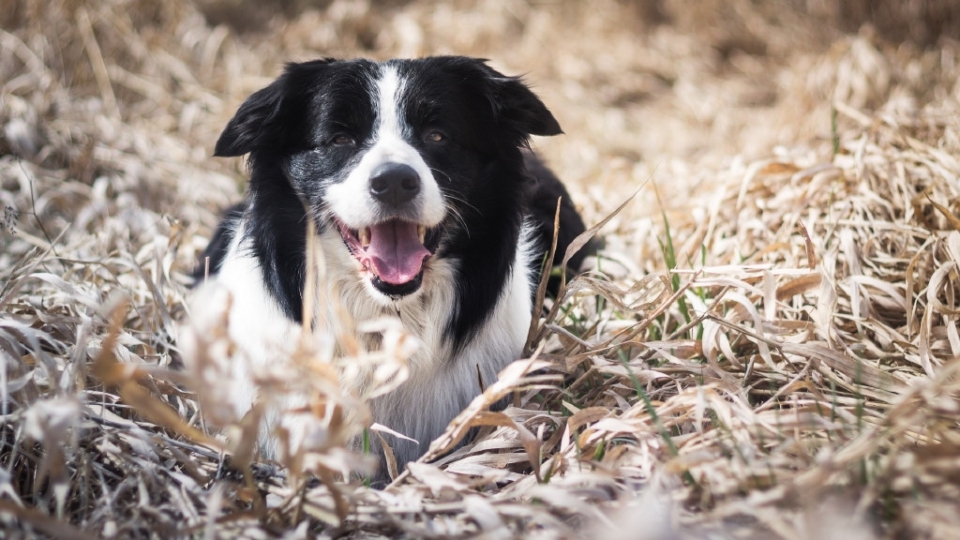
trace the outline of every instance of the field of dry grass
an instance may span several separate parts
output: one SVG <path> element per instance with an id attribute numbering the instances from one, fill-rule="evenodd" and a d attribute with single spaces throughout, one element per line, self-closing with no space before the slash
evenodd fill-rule
<path id="1" fill-rule="evenodd" d="M 947 0 L 894 2 L 769 0 L 550 1 L 188 0 L 10 0 L 0 14 L 0 533 L 7 538 L 329 537 L 488 538 L 960 538 L 960 165 L 960 41 L 960 9 Z M 181 326 L 188 318 L 186 275 L 223 209 L 243 193 L 243 162 L 210 158 L 217 135 L 242 100 L 276 76 L 285 61 L 327 56 L 384 58 L 442 53 L 483 56 L 504 73 L 522 73 L 556 115 L 567 135 L 534 142 L 567 184 L 590 224 L 599 223 L 629 201 L 600 231 L 605 246 L 590 271 L 572 282 L 534 330 L 530 358 L 514 364 L 436 440 L 427 456 L 382 491 L 367 489 L 361 477 L 368 460 L 345 449 L 342 441 L 366 426 L 328 411 L 365 409 L 362 400 L 346 394 L 310 351 L 271 384 L 316 384 L 318 420 L 327 428 L 327 441 L 271 464 L 251 459 L 251 418 L 234 423 L 229 441 L 212 434 L 207 421 L 217 413 L 216 393 L 198 401 L 194 374 L 179 370 Z M 480 436 L 451 455 L 442 454 L 473 425 Z M 486 412 L 486 405 L 508 394 L 514 401 L 503 413 Z M 325 359 L 340 367 L 375 357 Z M 226 347 L 215 330 L 208 339 Z"/>

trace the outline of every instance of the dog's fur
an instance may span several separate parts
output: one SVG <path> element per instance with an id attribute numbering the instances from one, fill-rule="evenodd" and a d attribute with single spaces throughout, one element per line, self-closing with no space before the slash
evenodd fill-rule
<path id="1" fill-rule="evenodd" d="M 545 252 L 549 249 L 558 197 L 562 199 L 557 258 L 561 261 L 565 246 L 585 228 L 561 182 L 527 149 L 529 135 L 558 135 L 562 130 L 546 106 L 517 78 L 503 76 L 482 61 L 457 56 L 383 62 L 321 60 L 289 65 L 277 81 L 249 97 L 226 127 L 216 145 L 216 156 L 249 155 L 251 178 L 244 202 L 229 210 L 207 249 L 213 281 L 232 293 L 229 333 L 255 366 L 284 361 L 284 344 L 294 341 L 289 329 L 302 318 L 307 222 L 315 224 L 320 251 L 325 257 L 327 289 L 357 322 L 395 316 L 421 344 L 409 362 L 410 378 L 395 391 L 372 402 L 373 420 L 420 442 L 390 441 L 399 464 L 418 458 L 452 418 L 480 392 L 480 381 L 489 386 L 503 367 L 521 356 Z M 232 396 L 240 411 L 255 400 L 253 385 L 244 385 Z M 270 440 L 261 442 L 267 456 L 276 450 Z M 576 254 L 570 266 L 579 267 L 585 254 Z"/>

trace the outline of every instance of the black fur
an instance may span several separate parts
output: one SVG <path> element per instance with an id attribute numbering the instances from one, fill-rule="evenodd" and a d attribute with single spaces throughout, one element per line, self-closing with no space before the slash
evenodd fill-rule
<path id="1" fill-rule="evenodd" d="M 236 227 L 247 207 L 246 202 L 240 202 L 230 207 L 223 212 L 223 216 L 208 245 L 202 253 L 191 275 L 196 284 L 207 278 L 207 271 L 211 276 L 218 272 L 228 252 L 230 244 L 234 237 Z"/>
<path id="2" fill-rule="evenodd" d="M 585 226 L 565 187 L 552 171 L 533 152 L 525 152 L 525 167 L 535 181 L 525 195 L 525 201 L 529 219 L 536 224 L 539 244 L 548 253 L 553 240 L 554 224 L 558 201 L 560 205 L 559 227 L 557 231 L 557 247 L 553 262 L 554 267 L 560 266 L 566 254 L 566 249 L 577 236 L 585 231 Z M 567 275 L 572 277 L 581 268 L 585 258 L 596 252 L 597 242 L 591 239 L 578 251 L 572 255 L 568 264 Z M 548 290 L 555 297 L 560 285 L 558 279 L 550 279 Z M 540 261 L 533 261 L 538 264 L 536 271 L 540 272 Z"/>

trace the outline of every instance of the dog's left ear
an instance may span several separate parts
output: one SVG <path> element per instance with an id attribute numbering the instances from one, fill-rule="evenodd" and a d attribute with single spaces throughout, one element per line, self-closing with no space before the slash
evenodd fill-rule
<path id="1" fill-rule="evenodd" d="M 540 99 L 517 77 L 507 77 L 492 70 L 494 75 L 491 79 L 493 91 L 492 101 L 501 121 L 526 135 L 552 136 L 564 133 L 557 120 Z"/>
<path id="2" fill-rule="evenodd" d="M 551 136 L 563 133 L 559 123 L 543 103 L 519 77 L 506 76 L 490 67 L 484 59 L 468 59 L 482 71 L 487 83 L 487 93 L 499 122 L 512 128 L 525 138 L 530 135 Z"/>

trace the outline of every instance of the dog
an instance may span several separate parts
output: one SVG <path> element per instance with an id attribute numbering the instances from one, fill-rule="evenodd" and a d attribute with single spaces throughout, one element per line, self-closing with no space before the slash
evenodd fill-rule
<path id="1" fill-rule="evenodd" d="M 231 291 L 229 334 L 256 366 L 285 361 L 281 342 L 290 340 L 283 329 L 302 323 L 308 246 L 307 226 L 314 227 L 325 267 L 326 289 L 357 323 L 394 316 L 420 344 L 409 362 L 409 378 L 392 392 L 371 401 L 373 420 L 413 440 L 398 438 L 390 443 L 399 466 L 417 459 L 448 424 L 506 365 L 522 356 L 545 257 L 553 241 L 555 214 L 560 203 L 556 261 L 563 260 L 566 246 L 586 228 L 562 183 L 529 148 L 529 137 L 561 135 L 561 128 L 551 112 L 520 78 L 503 75 L 478 58 L 449 56 L 385 61 L 325 59 L 289 64 L 276 81 L 246 99 L 216 142 L 215 156 L 249 156 L 250 180 L 243 202 L 228 210 L 201 258 L 207 261 L 195 275 Z M 241 413 L 258 398 L 248 383 L 231 396 Z M 268 458 L 277 453 L 269 434 L 261 439 L 261 453 Z M 570 269 L 578 270 L 589 249 L 570 258 Z M 282 411 L 268 418 L 268 423 L 282 423 Z"/>

